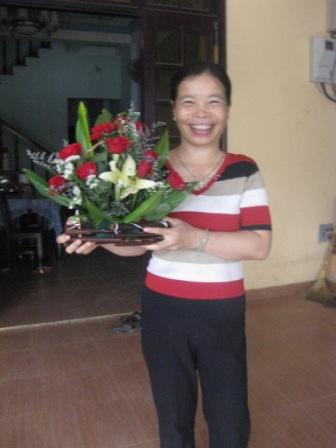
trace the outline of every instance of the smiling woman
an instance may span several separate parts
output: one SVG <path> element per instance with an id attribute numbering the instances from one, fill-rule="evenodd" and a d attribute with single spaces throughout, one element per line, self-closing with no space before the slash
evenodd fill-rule
<path id="1" fill-rule="evenodd" d="M 203 148 L 206 144 L 208 153 L 211 152 L 212 158 L 207 160 L 207 164 L 204 168 L 205 172 L 216 157 L 215 152 L 220 151 L 219 142 L 221 136 L 226 126 L 228 114 L 228 106 L 224 88 L 220 81 L 209 74 L 205 73 L 196 77 L 189 77 L 182 81 L 173 107 L 174 117 L 181 135 L 181 140 L 180 151 L 186 153 L 191 146 L 199 146 Z M 215 151 L 212 150 L 215 146 Z"/>
<path id="2" fill-rule="evenodd" d="M 202 389 L 204 415 L 209 426 L 210 448 L 246 448 L 249 439 L 250 425 L 247 397 L 245 330 L 245 292 L 241 261 L 248 259 L 264 259 L 269 252 L 271 240 L 271 225 L 266 191 L 257 164 L 248 156 L 221 152 L 220 142 L 227 123 L 231 92 L 230 80 L 221 67 L 209 62 L 185 68 L 172 78 L 172 110 L 180 136 L 180 144 L 169 152 L 169 172 L 183 182 L 197 181 L 192 192 L 164 218 L 170 225 L 166 228 L 145 228 L 144 230 L 163 237 L 160 241 L 135 248 L 119 248 L 112 244 L 103 246 L 114 253 L 125 256 L 143 254 L 146 250 L 153 251 L 148 267 L 142 298 L 142 345 L 150 376 L 152 389 L 159 420 L 161 448 L 194 448 L 194 425 L 197 402 L 198 376 Z M 95 248 L 94 244 L 74 241 L 65 249 L 70 253 L 89 254 Z M 59 243 L 68 243 L 68 236 L 60 236 Z"/>

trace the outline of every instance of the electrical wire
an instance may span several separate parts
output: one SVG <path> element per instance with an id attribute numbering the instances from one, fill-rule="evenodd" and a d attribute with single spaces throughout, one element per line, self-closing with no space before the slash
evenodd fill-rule
<path id="1" fill-rule="evenodd" d="M 336 97 L 336 85 L 335 84 L 331 84 L 331 87 L 334 94 Z"/>
<path id="2" fill-rule="evenodd" d="M 324 96 L 331 101 L 336 103 L 336 98 L 334 98 L 331 96 L 330 95 L 327 91 L 325 83 L 320 83 Z"/>

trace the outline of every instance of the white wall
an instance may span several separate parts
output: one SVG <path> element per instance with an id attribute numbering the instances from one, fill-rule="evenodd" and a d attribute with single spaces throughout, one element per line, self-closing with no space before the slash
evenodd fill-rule
<path id="1" fill-rule="evenodd" d="M 228 69 L 233 82 L 233 105 L 231 109 L 228 137 L 230 151 L 247 154 L 256 159 L 263 173 L 270 197 L 274 229 L 274 243 L 270 257 L 262 262 L 245 262 L 247 285 L 249 289 L 316 280 L 327 244 L 318 243 L 318 225 L 335 221 L 336 171 L 336 105 L 323 97 L 309 80 L 309 41 L 311 36 L 326 34 L 326 1 L 319 0 L 227 0 Z"/>
<path id="2" fill-rule="evenodd" d="M 0 117 L 27 134 L 31 138 L 54 152 L 62 147 L 62 139 L 67 138 L 67 98 L 120 98 L 122 90 L 121 64 L 120 57 L 111 49 L 110 54 L 105 53 L 101 55 L 87 54 L 78 54 L 66 51 L 65 43 L 56 43 L 53 49 L 46 49 L 40 50 L 40 58 L 28 58 L 28 67 L 16 67 L 14 76 L 1 77 L 0 92 Z"/>

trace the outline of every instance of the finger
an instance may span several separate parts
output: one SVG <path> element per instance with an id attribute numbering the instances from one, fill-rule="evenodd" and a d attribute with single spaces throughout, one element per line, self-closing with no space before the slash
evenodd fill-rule
<path id="1" fill-rule="evenodd" d="M 68 240 L 69 242 L 70 236 L 65 234 L 63 234 L 59 235 L 56 239 L 57 243 L 59 244 L 63 244 L 67 242 Z"/>
<path id="2" fill-rule="evenodd" d="M 71 254 L 77 251 L 80 246 L 82 245 L 82 241 L 79 239 L 77 239 L 66 245 L 65 250 L 67 253 Z"/>
<path id="3" fill-rule="evenodd" d="M 149 233 L 160 235 L 162 235 L 162 236 L 166 235 L 167 229 L 158 227 L 144 227 L 143 230 L 144 232 Z"/>
<path id="4" fill-rule="evenodd" d="M 81 254 L 85 255 L 90 253 L 94 250 L 96 246 L 94 242 L 89 241 L 80 245 L 76 250 L 76 254 Z"/>

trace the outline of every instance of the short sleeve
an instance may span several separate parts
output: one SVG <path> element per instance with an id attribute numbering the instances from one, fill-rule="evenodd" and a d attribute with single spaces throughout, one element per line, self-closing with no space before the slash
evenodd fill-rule
<path id="1" fill-rule="evenodd" d="M 271 219 L 268 196 L 266 190 L 262 176 L 256 163 L 250 158 L 249 168 L 249 172 L 247 176 L 240 202 L 240 211 L 241 221 L 240 226 L 241 230 L 272 230 Z"/>

